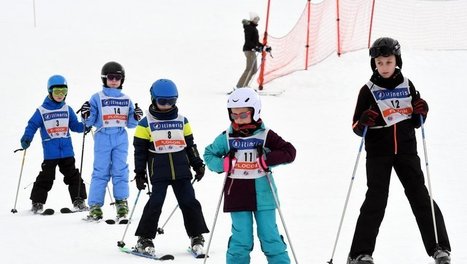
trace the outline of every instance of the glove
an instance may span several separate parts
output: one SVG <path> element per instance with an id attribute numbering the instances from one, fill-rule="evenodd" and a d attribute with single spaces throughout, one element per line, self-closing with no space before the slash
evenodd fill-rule
<path id="1" fill-rule="evenodd" d="M 206 165 L 202 164 L 196 168 L 194 168 L 195 172 L 196 172 L 195 176 L 194 176 L 197 181 L 200 181 L 203 177 L 205 173 L 205 166 Z"/>
<path id="2" fill-rule="evenodd" d="M 144 190 L 146 187 L 146 185 L 148 182 L 146 175 L 146 173 L 137 173 L 135 177 L 136 185 L 138 190 Z"/>
<path id="3" fill-rule="evenodd" d="M 266 46 L 265 51 L 267 52 L 271 52 L 272 48 L 270 46 Z"/>
<path id="4" fill-rule="evenodd" d="M 90 131 L 91 133 L 92 127 L 92 126 L 88 127 L 85 127 L 84 129 L 84 133 L 85 135 L 89 133 Z"/>
<path id="5" fill-rule="evenodd" d="M 91 106 L 89 102 L 90 101 L 85 101 L 87 102 L 83 103 L 82 107 L 77 111 L 77 113 L 81 112 L 81 116 L 83 119 L 87 119 L 89 117 L 90 113 Z"/>
<path id="6" fill-rule="evenodd" d="M 224 158 L 223 164 L 224 172 L 233 173 L 237 160 L 235 157 L 235 153 L 237 150 L 233 148 L 227 153 L 227 154 Z"/>
<path id="7" fill-rule="evenodd" d="M 373 110 L 369 109 L 367 110 L 365 110 L 362 114 L 359 121 L 359 124 L 370 127 L 375 125 L 375 120 L 379 115 L 379 113 Z"/>
<path id="8" fill-rule="evenodd" d="M 259 167 L 262 171 L 268 172 L 270 171 L 265 159 L 264 150 L 263 152 L 263 148 L 261 145 L 257 147 L 258 156 L 256 160 L 257 163 Z"/>
<path id="9" fill-rule="evenodd" d="M 413 114 L 420 114 L 424 116 L 426 116 L 429 109 L 428 105 L 425 100 L 424 100 L 420 98 L 416 100 L 415 101 L 413 104 Z"/>
<path id="10" fill-rule="evenodd" d="M 27 149 L 30 146 L 31 140 L 24 137 L 22 139 L 21 137 L 20 143 L 21 141 L 21 146 L 23 149 Z"/>
<path id="11" fill-rule="evenodd" d="M 139 121 L 143 116 L 143 112 L 141 108 L 137 106 L 139 105 L 136 102 L 134 112 L 134 118 Z"/>

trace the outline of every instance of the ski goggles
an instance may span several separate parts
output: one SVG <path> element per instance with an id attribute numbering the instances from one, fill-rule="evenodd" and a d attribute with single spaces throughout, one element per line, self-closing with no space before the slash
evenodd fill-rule
<path id="1" fill-rule="evenodd" d="M 120 74 L 116 73 L 118 74 L 111 74 L 103 75 L 100 77 L 106 78 L 108 80 L 113 80 L 118 81 L 122 80 L 123 76 L 124 75 Z"/>
<path id="2" fill-rule="evenodd" d="M 66 87 L 56 87 L 52 88 L 52 94 L 56 96 L 66 96 L 67 94 L 68 88 Z"/>
<path id="3" fill-rule="evenodd" d="M 369 53 L 370 57 L 375 58 L 380 56 L 387 57 L 391 55 L 401 55 L 400 49 L 400 45 L 398 44 L 393 47 L 383 46 L 377 47 L 373 47 L 369 49 Z"/>
<path id="4" fill-rule="evenodd" d="M 249 117 L 250 115 L 251 117 L 251 111 L 245 111 L 247 112 L 235 113 L 230 113 L 230 115 L 231 119 L 235 120 L 240 119 L 244 119 Z"/>
<path id="5" fill-rule="evenodd" d="M 176 104 L 177 98 L 178 97 L 157 97 L 156 99 L 156 103 L 160 105 L 171 105 L 171 106 Z"/>

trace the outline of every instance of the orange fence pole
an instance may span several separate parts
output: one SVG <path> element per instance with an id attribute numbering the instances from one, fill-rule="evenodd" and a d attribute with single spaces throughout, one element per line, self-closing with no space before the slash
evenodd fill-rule
<path id="1" fill-rule="evenodd" d="M 369 34 L 368 39 L 368 48 L 370 48 L 371 44 L 371 37 L 373 24 L 374 10 L 375 4 L 375 0 L 373 0 L 371 11 L 370 22 Z"/>
<path id="2" fill-rule="evenodd" d="M 310 31 L 310 25 L 311 9 L 311 5 L 310 0 L 308 0 L 307 7 L 308 16 L 307 21 L 307 31 L 306 44 L 306 48 L 305 65 L 305 70 L 309 69 L 308 68 L 308 66 L 309 58 L 308 60 L 309 50 L 309 45 L 310 39 L 309 41 Z"/>
<path id="3" fill-rule="evenodd" d="M 263 88 L 264 77 L 264 73 L 266 61 L 266 51 L 263 49 L 261 56 L 261 62 L 260 71 L 258 79 L 259 86 L 259 90 L 262 90 Z M 270 8 L 270 0 L 268 0 L 266 16 L 266 22 L 264 35 L 263 40 L 263 45 L 267 45 L 268 29 L 269 20 Z"/>

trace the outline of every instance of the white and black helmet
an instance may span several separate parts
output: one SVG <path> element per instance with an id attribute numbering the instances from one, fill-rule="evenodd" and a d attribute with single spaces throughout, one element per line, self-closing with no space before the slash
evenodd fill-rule
<path id="1" fill-rule="evenodd" d="M 259 94 L 252 88 L 247 87 L 243 88 L 239 88 L 232 92 L 228 99 L 227 103 L 227 107 L 229 114 L 230 119 L 231 108 L 240 108 L 245 107 L 254 109 L 253 118 L 255 122 L 259 120 L 260 116 L 261 108 L 261 102 Z"/>

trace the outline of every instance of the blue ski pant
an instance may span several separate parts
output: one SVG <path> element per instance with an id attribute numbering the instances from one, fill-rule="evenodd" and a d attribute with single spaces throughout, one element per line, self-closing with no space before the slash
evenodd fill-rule
<path id="1" fill-rule="evenodd" d="M 276 213 L 274 208 L 270 210 L 254 211 L 231 212 L 232 226 L 232 234 L 229 240 L 227 253 L 226 254 L 226 264 L 246 264 L 250 263 L 250 253 L 253 249 L 253 217 L 255 218 L 257 229 L 257 234 L 261 244 L 261 248 L 267 259 L 269 264 L 290 264 L 290 259 L 286 250 L 287 248 L 282 236 L 279 233 L 276 221 Z"/>
<path id="2" fill-rule="evenodd" d="M 126 130 L 121 130 L 117 133 L 109 134 L 97 132 L 94 136 L 94 165 L 89 192 L 88 202 L 89 206 L 98 205 L 103 207 L 107 185 L 111 178 L 112 179 L 113 191 L 113 195 L 116 200 L 124 200 L 128 198 L 129 194 L 129 185 L 128 181 L 129 175 L 129 171 L 127 162 L 128 150 L 128 138 Z"/>

